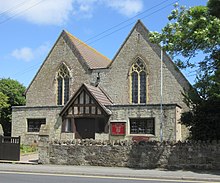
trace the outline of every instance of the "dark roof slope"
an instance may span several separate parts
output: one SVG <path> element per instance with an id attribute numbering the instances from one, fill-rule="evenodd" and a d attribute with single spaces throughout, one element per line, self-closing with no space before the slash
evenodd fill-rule
<path id="1" fill-rule="evenodd" d="M 111 60 L 94 49 L 71 34 L 66 31 L 64 31 L 68 37 L 71 41 L 72 43 L 77 49 L 86 62 L 90 69 L 96 69 L 107 68 L 107 67 L 111 62 Z"/>

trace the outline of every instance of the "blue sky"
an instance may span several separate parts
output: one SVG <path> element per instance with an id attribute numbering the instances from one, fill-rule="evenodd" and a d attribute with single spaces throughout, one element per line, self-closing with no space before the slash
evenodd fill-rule
<path id="1" fill-rule="evenodd" d="M 0 78 L 9 78 L 16 79 L 27 87 L 31 81 L 63 29 L 68 31 L 100 52 L 109 58 L 112 59 L 132 28 L 137 20 L 140 19 L 150 31 L 156 31 L 160 32 L 161 28 L 168 22 L 167 17 L 170 13 L 176 1 L 172 0 L 83 0 L 0 0 Z M 179 0 L 178 4 L 187 6 L 206 5 L 207 0 Z M 184 75 L 193 83 L 193 77 L 188 77 L 194 74 L 187 72 Z"/>

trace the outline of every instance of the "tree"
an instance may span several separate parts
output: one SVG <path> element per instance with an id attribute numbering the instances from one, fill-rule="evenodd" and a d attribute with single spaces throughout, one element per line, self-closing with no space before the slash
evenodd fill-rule
<path id="1" fill-rule="evenodd" d="M 1 92 L 0 93 L 0 112 L 2 109 L 3 108 L 10 106 L 8 104 L 8 97 Z"/>
<path id="2" fill-rule="evenodd" d="M 185 102 L 187 103 L 191 110 L 182 114 L 181 119 L 182 123 L 189 127 L 191 134 L 190 138 L 196 140 L 220 140 L 220 134 L 219 132 L 220 128 L 220 74 L 216 73 L 215 75 L 211 76 L 207 74 L 202 75 L 197 77 L 197 81 L 195 84 L 193 89 L 188 92 L 185 96 Z M 219 69 L 215 72 L 219 72 Z"/>
<path id="3" fill-rule="evenodd" d="M 12 106 L 25 105 L 25 98 L 23 95 L 25 91 L 25 87 L 17 81 L 9 78 L 7 79 L 0 79 L 0 122 L 2 125 L 4 131 L 4 135 L 8 137 L 11 133 L 11 122 L 12 110 Z"/>
<path id="4" fill-rule="evenodd" d="M 182 123 L 190 128 L 191 136 L 192 139 L 201 140 L 207 140 L 220 139 L 220 84 L 220 20 L 215 12 L 220 12 L 219 5 L 219 1 L 214 0 L 210 0 L 208 6 L 196 6 L 191 8 L 179 7 L 177 4 L 171 14 L 168 18 L 170 22 L 163 28 L 161 33 L 153 32 L 150 35 L 150 40 L 154 43 L 163 43 L 163 49 L 172 57 L 178 58 L 174 60 L 177 66 L 182 69 L 190 67 L 193 68 L 198 68 L 198 73 L 196 82 L 191 90 L 184 94 L 186 103 L 189 107 L 191 111 L 183 113 L 181 119 Z M 197 59 L 197 54 L 203 55 L 203 59 Z M 218 8 L 218 11 L 211 10 L 210 7 L 213 7 Z M 180 59 L 176 56 L 181 56 Z"/>
<path id="5" fill-rule="evenodd" d="M 211 15 L 215 16 L 219 18 L 220 18 L 220 10 L 219 12 L 220 8 L 220 0 L 209 0 L 207 4 L 208 9 Z"/>
<path id="6" fill-rule="evenodd" d="M 219 57 L 220 43 L 220 19 L 214 16 L 210 15 L 207 7 L 203 6 L 197 6 L 187 9 L 183 7 L 176 6 L 176 7 L 171 13 L 168 18 L 170 22 L 162 29 L 162 33 L 154 32 L 150 33 L 150 40 L 155 43 L 159 43 L 162 42 L 164 50 L 166 50 L 171 57 L 175 57 L 180 56 L 186 60 L 175 59 L 176 65 L 181 68 L 192 67 L 198 67 L 201 69 L 212 69 L 216 66 L 213 58 Z M 204 58 L 195 62 L 195 59 L 191 59 L 199 54 L 203 52 Z"/>

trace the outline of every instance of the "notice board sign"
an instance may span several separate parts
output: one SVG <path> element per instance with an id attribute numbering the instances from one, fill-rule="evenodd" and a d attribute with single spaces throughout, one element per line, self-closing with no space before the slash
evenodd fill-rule
<path id="1" fill-rule="evenodd" d="M 115 123 L 111 123 L 111 135 L 125 135 L 125 123 L 123 122 L 113 122 Z"/>

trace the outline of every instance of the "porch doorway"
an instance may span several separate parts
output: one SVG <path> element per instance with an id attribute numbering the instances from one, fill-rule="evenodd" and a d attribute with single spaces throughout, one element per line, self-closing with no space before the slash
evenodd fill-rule
<path id="1" fill-rule="evenodd" d="M 95 118 L 76 118 L 75 121 L 76 128 L 77 134 L 76 138 L 83 139 L 91 139 L 89 138 L 95 139 Z"/>

